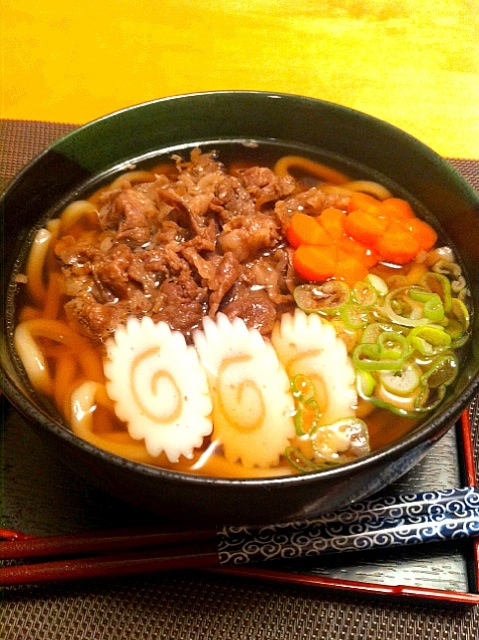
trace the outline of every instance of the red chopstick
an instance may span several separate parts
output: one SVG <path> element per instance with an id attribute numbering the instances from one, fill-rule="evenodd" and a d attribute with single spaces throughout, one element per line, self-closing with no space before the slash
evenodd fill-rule
<path id="1" fill-rule="evenodd" d="M 8 586 L 56 581 L 75 580 L 88 578 L 120 576 L 189 568 L 210 567 L 219 563 L 215 530 L 189 530 L 177 531 L 169 530 L 121 529 L 112 531 L 101 531 L 41 537 L 27 537 L 0 542 L 0 560 L 10 560 L 32 558 L 39 561 L 25 564 L 16 564 L 0 568 L 0 586 Z"/>
<path id="2" fill-rule="evenodd" d="M 197 530 L 191 529 L 178 530 L 161 528 L 143 528 L 123 528 L 111 530 L 96 530 L 70 534 L 46 536 L 41 537 L 31 536 L 0 542 L 0 559 L 36 558 L 35 557 L 107 552 L 118 550 L 144 549 L 149 547 L 162 548 L 189 543 L 212 541 L 216 540 L 216 531 L 212 529 Z"/>
<path id="3" fill-rule="evenodd" d="M 0 571 L 0 586 L 9 586 L 91 578 L 103 578 L 143 574 L 152 572 L 211 567 L 218 565 L 218 554 L 211 544 L 199 547 L 169 550 L 166 554 L 164 550 L 131 552 L 127 554 L 109 554 L 84 558 L 62 559 L 54 561 L 4 567 Z"/>

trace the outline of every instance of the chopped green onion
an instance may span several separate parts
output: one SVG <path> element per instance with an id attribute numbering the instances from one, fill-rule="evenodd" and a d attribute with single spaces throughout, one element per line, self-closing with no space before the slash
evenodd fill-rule
<path id="1" fill-rule="evenodd" d="M 428 290 L 415 286 L 410 288 L 408 294 L 411 299 L 417 301 L 424 303 L 428 301 L 431 297 L 435 295 L 434 293 Z"/>
<path id="2" fill-rule="evenodd" d="M 306 473 L 318 471 L 322 468 L 312 460 L 307 457 L 296 447 L 288 446 L 285 451 L 285 456 L 291 466 L 298 471 L 302 473 Z"/>
<path id="3" fill-rule="evenodd" d="M 293 396 L 299 400 L 303 402 L 307 402 L 313 399 L 315 395 L 315 389 L 313 384 L 310 379 L 306 376 L 302 374 L 297 374 L 292 378 L 291 383 L 291 388 Z"/>
<path id="4" fill-rule="evenodd" d="M 393 403 L 384 401 L 377 397 L 372 395 L 368 397 L 362 396 L 364 400 L 368 401 L 375 406 L 379 408 L 388 410 L 395 415 L 408 418 L 417 419 L 417 411 L 410 411 L 394 404 Z"/>
<path id="5" fill-rule="evenodd" d="M 383 358 L 380 347 L 376 344 L 363 344 L 358 345 L 354 350 L 352 355 L 353 363 L 357 370 L 366 371 L 393 370 L 400 370 L 402 366 L 403 360 L 395 357 L 391 358 Z"/>
<path id="6" fill-rule="evenodd" d="M 470 324 L 470 315 L 466 305 L 465 305 L 463 301 L 458 298 L 451 298 L 451 306 L 449 319 L 449 323 L 446 330 L 450 333 L 452 338 L 457 338 L 468 332 Z M 453 329 L 449 326 L 453 324 Z"/>
<path id="7" fill-rule="evenodd" d="M 410 396 L 419 387 L 421 376 L 421 369 L 414 362 L 406 362 L 400 370 L 395 372 L 391 371 L 380 372 L 379 375 L 380 380 L 386 390 L 394 394 L 404 397 Z"/>
<path id="8" fill-rule="evenodd" d="M 340 310 L 340 316 L 345 325 L 349 329 L 360 329 L 366 326 L 369 320 L 368 314 L 363 307 L 357 304 L 351 302 L 342 306 Z"/>
<path id="9" fill-rule="evenodd" d="M 418 351 L 423 355 L 430 356 L 437 355 L 451 346 L 451 336 L 441 327 L 430 326 L 416 327 L 411 330 L 407 337 L 407 339 L 412 348 Z"/>
<path id="10" fill-rule="evenodd" d="M 397 331 L 382 332 L 378 337 L 377 343 L 380 350 L 381 358 L 384 359 L 391 359 L 396 360 L 400 359 L 403 363 L 408 358 L 411 352 L 411 348 L 407 340 L 407 338 Z"/>
<path id="11" fill-rule="evenodd" d="M 316 392 L 313 384 L 309 378 L 303 374 L 297 374 L 292 379 L 290 383 L 292 393 L 295 400 L 295 412 L 293 420 L 295 426 L 296 434 L 300 436 L 307 433 L 318 424 L 321 414 L 318 404 L 315 399 Z"/>
<path id="12" fill-rule="evenodd" d="M 448 313 L 451 307 L 451 284 L 449 279 L 444 274 L 439 273 L 427 272 L 422 281 L 425 286 L 431 291 L 438 294 L 442 301 L 445 312 Z"/>
<path id="13" fill-rule="evenodd" d="M 384 310 L 391 321 L 400 325 L 411 327 L 429 324 L 430 320 L 421 313 L 420 315 L 416 306 L 410 303 L 414 302 L 408 295 L 413 287 L 409 286 L 404 286 L 389 292 L 385 298 L 384 305 Z"/>
<path id="14" fill-rule="evenodd" d="M 310 432 L 310 430 L 316 427 L 321 417 L 321 413 L 317 402 L 313 399 L 303 402 L 299 402 L 296 408 L 293 421 L 295 426 L 296 434 L 300 436 Z"/>
<path id="15" fill-rule="evenodd" d="M 430 298 L 424 303 L 424 313 L 427 318 L 432 322 L 440 322 L 444 318 L 445 314 L 444 306 L 440 297 L 438 294 L 432 294 Z"/>
<path id="16" fill-rule="evenodd" d="M 371 283 L 366 280 L 364 280 L 356 283 L 353 288 L 352 293 L 352 297 L 353 301 L 364 308 L 369 308 L 373 306 L 376 302 L 378 297 L 378 293 Z"/>
<path id="17" fill-rule="evenodd" d="M 417 397 L 415 401 L 415 410 L 419 413 L 426 413 L 438 406 L 445 396 L 446 390 L 446 385 L 442 385 L 436 388 L 432 388 L 427 386 L 423 386 L 421 393 Z"/>
<path id="18" fill-rule="evenodd" d="M 365 279 L 376 291 L 379 296 L 384 297 L 388 292 L 388 287 L 385 281 L 380 277 L 374 274 L 368 274 Z"/>
<path id="19" fill-rule="evenodd" d="M 458 368 L 458 361 L 456 356 L 452 352 L 445 355 L 441 355 L 434 359 L 427 371 L 421 376 L 421 384 L 423 387 L 436 388 L 451 384 L 457 376 Z"/>
<path id="20" fill-rule="evenodd" d="M 359 396 L 364 399 L 369 398 L 373 393 L 374 389 L 376 385 L 376 378 L 369 371 L 361 370 L 356 371 L 356 388 Z"/>

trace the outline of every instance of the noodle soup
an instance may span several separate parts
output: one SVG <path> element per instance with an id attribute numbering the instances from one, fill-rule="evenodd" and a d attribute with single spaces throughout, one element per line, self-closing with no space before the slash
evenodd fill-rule
<path id="1" fill-rule="evenodd" d="M 105 450 L 136 461 L 189 473 L 220 477 L 269 477 L 317 471 L 353 461 L 398 439 L 440 403 L 457 374 L 461 350 L 469 337 L 469 305 L 467 284 L 451 248 L 439 241 L 435 228 L 417 216 L 407 199 L 399 198 L 384 185 L 301 156 L 284 156 L 259 164 L 195 149 L 189 154 L 155 166 L 133 168 L 83 199 L 72 202 L 36 234 L 23 274 L 16 279 L 26 289 L 17 316 L 14 344 L 33 387 L 50 399 L 78 436 Z"/>

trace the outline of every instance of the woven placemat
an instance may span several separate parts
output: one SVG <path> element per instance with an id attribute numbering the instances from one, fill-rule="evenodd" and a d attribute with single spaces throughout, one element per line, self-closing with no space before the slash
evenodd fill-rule
<path id="1" fill-rule="evenodd" d="M 299 585 L 252 581 L 236 577 L 195 572 L 180 573 L 103 581 L 95 583 L 60 585 L 5 591 L 0 602 L 0 640 L 243 640 L 262 639 L 301 640 L 343 640 L 369 638 L 395 640 L 477 640 L 479 625 L 479 607 L 453 608 L 447 605 L 424 601 L 420 602 L 388 601 L 314 589 Z M 74 125 L 19 121 L 0 121 L 0 183 L 6 184 L 29 160 L 52 141 L 74 129 Z M 479 161 L 450 160 L 458 169 L 479 191 Z M 479 419 L 475 402 L 471 408 L 475 437 L 475 452 L 479 450 L 477 423 Z"/>

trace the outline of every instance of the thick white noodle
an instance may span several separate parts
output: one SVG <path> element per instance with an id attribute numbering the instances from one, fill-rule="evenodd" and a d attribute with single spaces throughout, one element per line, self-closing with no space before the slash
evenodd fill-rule
<path id="1" fill-rule="evenodd" d="M 43 269 L 45 258 L 53 236 L 51 232 L 44 228 L 38 230 L 31 247 L 26 267 L 27 283 L 27 289 L 30 296 L 39 306 L 43 305 L 46 295 L 46 290 L 43 281 Z"/>
<path id="2" fill-rule="evenodd" d="M 86 381 L 74 390 L 71 397 L 71 423 L 72 431 L 79 437 L 93 445 L 115 454 L 138 462 L 149 463 L 153 461 L 152 457 L 148 455 L 143 443 L 130 443 L 114 442 L 107 438 L 95 433 L 92 429 L 93 419 L 93 413 L 96 407 L 96 395 L 102 385 L 91 381 Z"/>
<path id="3" fill-rule="evenodd" d="M 62 231 L 64 232 L 75 223 L 86 215 L 94 213 L 97 213 L 97 208 L 90 202 L 83 200 L 78 200 L 73 202 L 64 209 L 61 215 L 61 221 Z"/>
<path id="4" fill-rule="evenodd" d="M 373 181 L 361 180 L 353 181 L 340 185 L 344 188 L 353 191 L 363 192 L 373 196 L 380 200 L 384 200 L 392 196 L 391 192 L 385 187 L 379 183 Z"/>
<path id="5" fill-rule="evenodd" d="M 14 339 L 14 345 L 32 385 L 37 390 L 48 395 L 52 390 L 52 383 L 46 359 L 25 323 L 21 323 L 15 328 Z"/>

